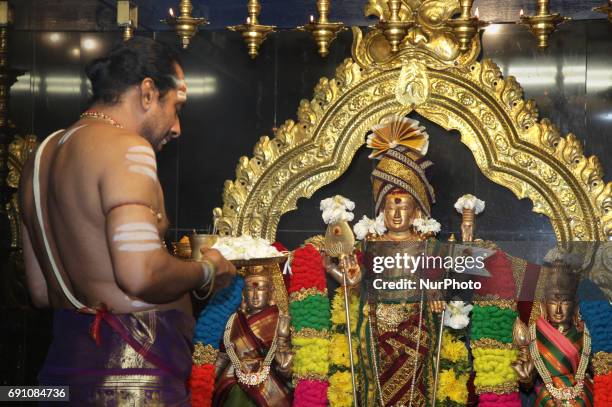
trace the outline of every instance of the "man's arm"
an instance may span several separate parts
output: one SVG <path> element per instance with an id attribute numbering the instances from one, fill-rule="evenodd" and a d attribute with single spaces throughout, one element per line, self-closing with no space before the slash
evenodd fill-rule
<path id="1" fill-rule="evenodd" d="M 49 301 L 47 284 L 39 263 L 35 255 L 27 228 L 22 220 L 20 225 L 23 249 L 27 286 L 34 306 L 40 308 L 47 307 L 50 305 Z"/>
<path id="2" fill-rule="evenodd" d="M 157 196 L 158 185 L 154 152 L 147 143 L 138 138 L 126 136 L 119 146 L 114 146 L 112 152 L 106 154 L 103 173 L 99 185 L 103 211 L 106 215 L 106 235 L 116 281 L 119 287 L 130 296 L 136 297 L 150 303 L 166 303 L 176 300 L 189 291 L 200 287 L 206 280 L 206 273 L 201 263 L 182 261 L 170 255 L 163 245 L 158 229 L 158 220 L 155 211 L 162 206 Z M 220 256 L 208 256 L 220 275 L 235 272 L 230 263 Z"/>

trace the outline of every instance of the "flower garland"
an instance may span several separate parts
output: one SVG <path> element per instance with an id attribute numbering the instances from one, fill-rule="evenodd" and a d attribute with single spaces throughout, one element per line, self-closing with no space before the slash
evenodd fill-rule
<path id="1" fill-rule="evenodd" d="M 350 359 L 348 341 L 348 337 L 346 333 L 346 317 L 344 299 L 344 295 L 342 287 L 337 287 L 332 303 L 331 317 L 332 325 L 332 333 L 329 351 L 330 369 L 330 376 L 328 392 L 329 405 L 332 407 L 349 407 L 353 405 L 353 400 L 352 382 L 350 370 Z M 356 331 L 359 312 L 359 296 L 351 292 L 349 299 L 349 313 L 351 322 L 351 326 L 353 354 L 353 359 L 356 364 L 358 363 L 358 357 L 356 335 Z"/>
<path id="2" fill-rule="evenodd" d="M 296 386 L 294 394 L 293 406 L 300 407 L 325 407 L 327 403 L 329 361 L 329 349 L 330 307 L 327 295 L 325 272 L 322 258 L 318 250 L 310 243 L 294 251 L 291 267 L 293 273 L 288 290 L 290 298 L 289 310 L 292 320 L 292 342 L 295 354 L 294 361 L 293 375 Z"/>
<path id="3" fill-rule="evenodd" d="M 471 368 L 469 362 L 469 358 L 468 349 L 466 345 L 466 333 L 465 328 L 470 324 L 469 314 L 472 309 L 472 306 L 461 301 L 452 301 L 447 304 L 444 324 L 451 329 L 443 331 L 440 358 L 440 370 L 438 386 L 436 397 L 439 405 L 452 407 L 459 406 L 466 406 L 469 394 L 467 384 L 470 376 Z"/>
<path id="4" fill-rule="evenodd" d="M 192 394 L 192 405 L 198 407 L 207 407 L 211 405 L 215 381 L 215 361 L 225 326 L 226 322 L 240 305 L 242 298 L 242 291 L 245 281 L 238 275 L 231 284 L 214 295 L 208 304 L 201 312 L 196 323 L 194 335 L 194 347 L 192 371 L 189 383 Z"/>
<path id="5" fill-rule="evenodd" d="M 594 374 L 594 402 L 596 406 L 612 405 L 612 327 L 609 322 L 610 315 L 612 314 L 612 305 L 597 284 L 589 280 L 583 280 L 580 284 L 578 292 L 580 300 L 580 313 L 591 335 L 592 343 L 592 351 L 593 355 L 592 362 Z"/>
<path id="6" fill-rule="evenodd" d="M 515 295 L 516 291 L 510 258 L 503 251 L 499 250 L 485 261 L 486 268 L 491 274 L 490 278 L 481 278 L 482 288 L 476 292 L 476 300 L 472 313 L 471 347 L 476 375 L 474 381 L 476 392 L 479 396 L 479 407 L 499 407 L 500 403 L 503 407 L 521 407 L 518 391 L 517 375 L 510 365 L 518 358 L 518 351 L 512 348 L 512 331 L 517 316 Z"/>

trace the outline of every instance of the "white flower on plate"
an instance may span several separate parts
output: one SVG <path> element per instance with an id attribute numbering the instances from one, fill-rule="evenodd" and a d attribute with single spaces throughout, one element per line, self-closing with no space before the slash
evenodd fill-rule
<path id="1" fill-rule="evenodd" d="M 232 237 L 227 236 L 219 237 L 216 242 L 211 248 L 216 249 L 228 260 L 247 260 L 257 258 L 263 258 L 280 256 L 282 254 L 265 239 L 258 237 L 254 237 L 247 235 Z"/>
<path id="2" fill-rule="evenodd" d="M 436 234 L 440 232 L 441 228 L 441 224 L 433 218 L 424 219 L 422 218 L 415 218 L 412 224 L 418 232 L 425 234 L 431 233 Z"/>
<path id="3" fill-rule="evenodd" d="M 453 329 L 462 329 L 468 326 L 470 321 L 469 314 L 472 310 L 473 306 L 462 301 L 450 301 L 446 306 L 446 311 L 444 317 L 444 325 L 449 327 Z"/>
<path id="4" fill-rule="evenodd" d="M 476 215 L 480 213 L 485 209 L 485 201 L 478 199 L 475 195 L 467 194 L 460 197 L 456 202 L 454 206 L 455 208 L 460 214 L 463 213 L 463 209 L 474 209 Z"/>
<path id="5" fill-rule="evenodd" d="M 369 234 L 371 234 L 379 236 L 385 233 L 387 229 L 384 223 L 384 214 L 380 213 L 375 219 L 371 219 L 364 215 L 361 220 L 354 225 L 353 229 L 358 240 L 363 240 Z"/>
<path id="6" fill-rule="evenodd" d="M 345 221 L 349 222 L 353 220 L 354 215 L 351 211 L 355 209 L 355 203 L 352 201 L 340 195 L 337 195 L 333 197 L 324 199 L 320 202 L 320 209 L 322 212 L 322 217 L 325 223 L 328 224 L 341 221 Z"/>

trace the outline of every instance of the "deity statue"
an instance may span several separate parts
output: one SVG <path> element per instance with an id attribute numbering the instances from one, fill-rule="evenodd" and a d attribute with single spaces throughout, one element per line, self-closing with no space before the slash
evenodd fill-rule
<path id="1" fill-rule="evenodd" d="M 270 406 L 275 407 L 290 406 L 292 401 L 290 385 L 293 357 L 291 350 L 290 329 L 290 316 L 281 314 L 273 299 L 273 280 L 269 268 L 264 266 L 252 266 L 246 268 L 243 302 L 239 310 L 230 317 L 226 326 L 216 366 L 217 379 L 213 399 L 213 406 L 239 407 L 252 406 Z"/>
<path id="2" fill-rule="evenodd" d="M 541 306 L 541 316 L 528 328 L 518 319 L 514 331 L 514 342 L 520 349 L 519 360 L 512 365 L 518 375 L 520 384 L 527 389 L 535 386 L 536 398 L 534 406 L 593 406 L 593 383 L 587 372 L 591 351 L 591 340 L 588 329 L 579 319 L 578 307 L 576 293 L 579 281 L 577 274 L 573 272 L 565 261 L 558 259 L 546 265 L 546 282 L 543 302 Z"/>
<path id="3" fill-rule="evenodd" d="M 431 206 L 434 201 L 433 189 L 425 176 L 425 171 L 432 163 L 424 159 L 428 144 L 428 135 L 417 121 L 402 117 L 392 117 L 389 121 L 373 128 L 374 134 L 368 138 L 368 146 L 376 150 L 371 156 L 380 159 L 372 175 L 373 194 L 376 215 L 382 212 L 387 231 L 381 236 L 370 236 L 363 242 L 364 252 L 362 270 L 357 269 L 354 258 L 349 258 L 337 264 L 327 258 L 325 262 L 327 272 L 341 284 L 343 272 L 347 274 L 348 285 L 356 286 L 361 282 L 362 310 L 358 328 L 359 338 L 360 382 L 361 406 L 429 406 L 433 393 L 433 354 L 436 335 L 434 313 L 443 311 L 445 305 L 436 292 L 420 290 L 417 279 L 424 278 L 435 278 L 436 273 L 422 268 L 414 269 L 399 266 L 387 267 L 380 273 L 374 271 L 372 261 L 374 257 L 383 256 L 408 258 L 419 256 L 428 250 L 428 233 L 414 227 L 419 220 L 423 222 L 429 219 Z M 387 282 L 411 281 L 416 283 L 416 288 L 387 289 L 373 289 L 373 279 L 381 279 Z"/>

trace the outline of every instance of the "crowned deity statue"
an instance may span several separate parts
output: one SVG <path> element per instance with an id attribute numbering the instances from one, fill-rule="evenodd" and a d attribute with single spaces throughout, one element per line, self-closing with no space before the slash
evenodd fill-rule
<path id="1" fill-rule="evenodd" d="M 290 329 L 290 317 L 280 312 L 274 301 L 274 286 L 270 268 L 266 266 L 250 266 L 245 268 L 243 299 L 240 309 L 231 316 L 226 325 L 222 343 L 216 364 L 216 382 L 212 405 L 229 407 L 266 406 L 278 407 L 290 406 L 292 401 L 290 383 L 294 355 L 291 350 Z"/>
<path id="2" fill-rule="evenodd" d="M 576 293 L 579 283 L 578 274 L 573 271 L 569 261 L 564 260 L 563 256 L 554 256 L 552 260 L 550 254 L 545 259 L 545 281 L 544 296 L 541 306 L 539 318 L 528 327 L 518 319 L 516 323 L 513 336 L 515 345 L 520 348 L 520 356 L 513 366 L 518 375 L 521 386 L 527 389 L 534 389 L 536 394 L 535 406 L 541 407 L 566 406 L 593 406 L 593 383 L 588 372 L 591 353 L 591 340 L 589 332 L 584 323 L 580 320 Z"/>
<path id="3" fill-rule="evenodd" d="M 379 235 L 370 234 L 362 242 L 364 251 L 361 271 L 356 271 L 355 260 L 351 257 L 336 264 L 327 258 L 325 262 L 328 273 L 338 281 L 346 274 L 349 284 L 355 286 L 360 284 L 362 310 L 358 326 L 359 344 L 360 406 L 425 406 L 431 403 L 433 392 L 433 354 L 435 350 L 436 313 L 441 312 L 445 305 L 438 291 L 419 289 L 419 279 L 437 279 L 442 270 L 428 270 L 408 260 L 430 252 L 435 241 L 429 239 L 439 228 L 439 224 L 430 218 L 434 192 L 424 172 L 432 163 L 424 158 L 428 145 L 428 135 L 418 121 L 403 117 L 394 116 L 383 123 L 374 127 L 367 143 L 374 151 L 370 157 L 379 160 L 372 174 L 373 195 L 376 215 L 383 218 L 386 231 Z M 382 270 L 376 268 L 375 258 L 400 259 Z"/>

